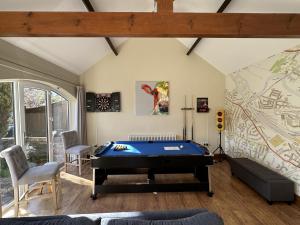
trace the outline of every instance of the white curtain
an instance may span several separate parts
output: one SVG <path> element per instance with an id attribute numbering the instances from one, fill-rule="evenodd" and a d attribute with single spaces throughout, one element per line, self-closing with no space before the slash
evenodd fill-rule
<path id="1" fill-rule="evenodd" d="M 77 98 L 76 117 L 77 129 L 79 139 L 81 144 L 86 144 L 87 142 L 87 134 L 86 121 L 85 96 L 85 91 L 84 87 L 80 86 L 77 86 Z"/>

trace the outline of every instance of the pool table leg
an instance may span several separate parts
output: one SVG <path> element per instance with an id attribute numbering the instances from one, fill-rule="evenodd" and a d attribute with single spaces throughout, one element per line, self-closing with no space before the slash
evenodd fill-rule
<path id="1" fill-rule="evenodd" d="M 210 197 L 212 197 L 214 193 L 213 190 L 212 178 L 211 173 L 212 166 L 207 166 L 208 172 L 208 182 L 209 186 L 208 195 Z"/>
<path id="2" fill-rule="evenodd" d="M 208 191 L 207 193 L 209 197 L 212 197 L 214 193 L 213 192 L 212 180 L 211 175 L 211 166 L 200 166 L 195 168 L 194 175 L 199 181 L 200 182 L 206 183 L 208 186 L 206 190 Z"/>
<path id="3" fill-rule="evenodd" d="M 92 191 L 91 197 L 94 201 L 97 197 L 97 188 L 102 185 L 107 178 L 107 171 L 104 169 L 97 168 L 93 168 L 93 174 Z"/>
<path id="4" fill-rule="evenodd" d="M 149 184 L 151 184 L 155 183 L 155 177 L 154 173 L 150 168 L 148 171 L 148 180 Z"/>
<path id="5" fill-rule="evenodd" d="M 94 200 L 98 199 L 97 198 L 97 194 L 95 188 L 96 183 L 95 182 L 95 177 L 96 179 L 95 175 L 96 177 L 95 172 L 95 168 L 93 168 L 92 171 L 92 191 L 91 198 Z"/>

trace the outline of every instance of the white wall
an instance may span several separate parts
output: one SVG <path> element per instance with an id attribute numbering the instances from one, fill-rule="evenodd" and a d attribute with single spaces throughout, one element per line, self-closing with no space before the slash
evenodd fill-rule
<path id="1" fill-rule="evenodd" d="M 188 95 L 188 104 L 191 105 L 191 96 L 194 95 L 194 107 L 196 102 L 196 97 L 208 97 L 209 101 L 210 113 L 195 113 L 195 140 L 199 142 L 208 141 L 211 145 L 212 150 L 218 143 L 218 139 L 217 132 L 215 128 L 215 111 L 220 107 L 224 107 L 224 92 L 225 86 L 224 75 L 198 56 L 196 55 L 186 56 L 187 49 L 178 41 L 174 39 L 130 39 L 122 45 L 119 56 L 109 55 L 96 64 L 81 76 L 81 81 L 85 86 L 87 91 L 102 93 L 108 93 L 116 91 L 120 91 L 122 100 L 122 112 L 118 113 L 87 113 L 88 144 L 101 144 L 111 140 L 127 140 L 128 134 L 140 134 L 175 133 L 181 136 L 183 125 L 183 113 L 180 109 L 184 103 L 184 95 Z M 135 116 L 135 81 L 148 81 L 165 80 L 170 82 L 170 114 L 167 116 Z M 96 131 L 98 128 L 98 139 L 96 142 Z"/>
<path id="2" fill-rule="evenodd" d="M 272 55 L 277 54 L 290 47 L 296 45 L 300 43 L 300 39 L 279 39 L 275 38 L 271 39 L 263 38 L 204 38 L 198 45 L 196 49 L 194 49 L 193 53 L 198 55 L 214 66 L 221 71 L 226 75 L 255 63 L 259 62 L 264 59 Z M 178 39 L 186 46 L 190 48 L 196 39 L 182 38 Z"/>

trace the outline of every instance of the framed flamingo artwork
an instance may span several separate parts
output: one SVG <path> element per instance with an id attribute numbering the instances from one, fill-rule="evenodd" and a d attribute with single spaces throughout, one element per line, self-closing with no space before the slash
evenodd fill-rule
<path id="1" fill-rule="evenodd" d="M 169 82 L 167 81 L 136 81 L 136 115 L 168 115 L 169 113 Z"/>

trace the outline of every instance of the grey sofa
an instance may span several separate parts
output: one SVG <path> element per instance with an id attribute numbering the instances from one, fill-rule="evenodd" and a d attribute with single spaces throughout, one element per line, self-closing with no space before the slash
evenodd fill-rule
<path id="1" fill-rule="evenodd" d="M 15 218 L 0 219 L 0 224 L 3 225 L 72 225 L 118 225 L 224 225 L 223 221 L 217 214 L 210 212 L 205 209 L 189 209 L 185 210 L 162 211 L 142 212 L 125 212 L 107 213 L 85 214 L 65 216 L 57 216 L 37 217 Z"/>
<path id="2" fill-rule="evenodd" d="M 263 197 L 267 200 L 270 205 L 275 201 L 282 201 L 290 203 L 294 202 L 294 183 L 287 178 L 249 159 L 245 158 L 231 158 L 227 157 L 231 167 L 231 173 L 236 176 L 251 187 Z"/>

